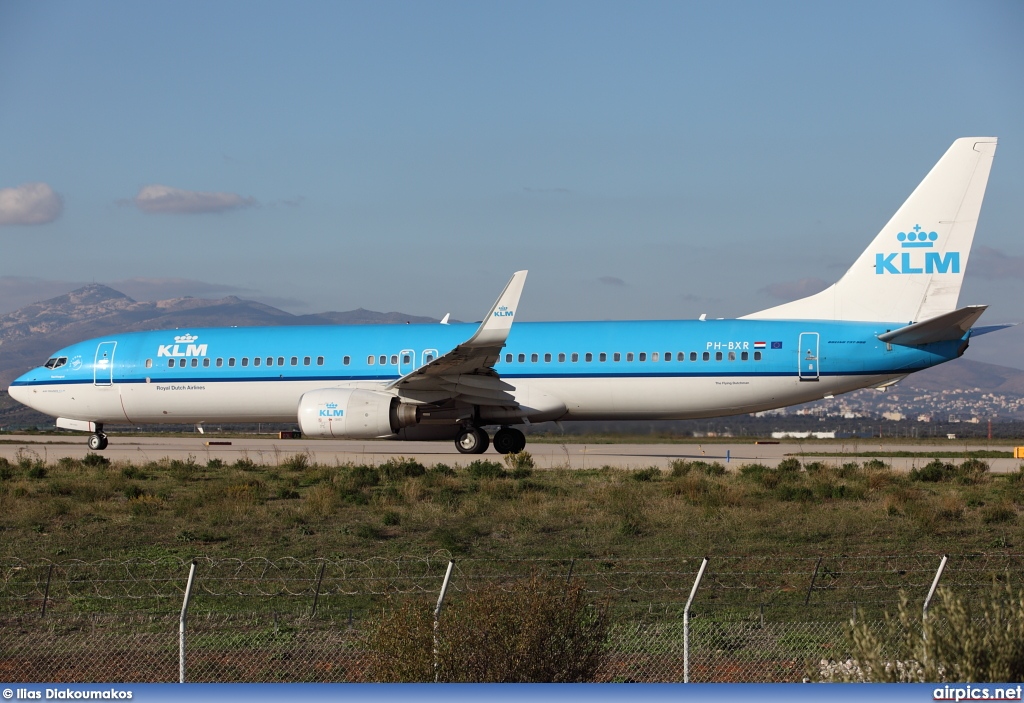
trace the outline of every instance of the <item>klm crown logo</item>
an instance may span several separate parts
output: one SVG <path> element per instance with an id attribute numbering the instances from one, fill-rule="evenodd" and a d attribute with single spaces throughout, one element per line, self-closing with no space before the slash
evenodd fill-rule
<path id="1" fill-rule="evenodd" d="M 494 317 L 513 317 L 515 312 L 507 307 L 509 306 L 499 306 L 494 313 Z"/>
<path id="2" fill-rule="evenodd" d="M 338 403 L 330 402 L 325 404 L 325 408 L 333 409 L 338 407 Z"/>
<path id="3" fill-rule="evenodd" d="M 197 340 L 199 336 L 194 336 L 189 333 L 184 334 L 186 335 L 176 336 L 174 337 L 174 341 L 179 344 L 186 343 L 191 343 Z"/>
<path id="4" fill-rule="evenodd" d="M 345 409 L 340 409 L 337 402 L 326 402 L 323 408 L 318 411 L 318 418 L 340 418 L 344 417 Z"/>
<path id="5" fill-rule="evenodd" d="M 948 273 L 961 274 L 960 253 L 955 251 L 945 252 L 928 251 L 924 252 L 903 251 L 896 253 L 876 253 L 875 266 L 876 275 L 894 274 L 898 275 Z M 895 236 L 903 250 L 932 249 L 939 238 L 937 231 L 927 231 L 916 223 L 912 229 L 900 232 Z"/>

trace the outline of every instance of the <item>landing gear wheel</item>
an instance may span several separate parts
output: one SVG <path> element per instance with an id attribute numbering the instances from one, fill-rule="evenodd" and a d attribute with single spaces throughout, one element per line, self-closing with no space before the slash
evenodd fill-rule
<path id="1" fill-rule="evenodd" d="M 501 429 L 494 435 L 493 442 L 496 451 L 502 454 L 517 453 L 523 450 L 526 445 L 526 440 L 524 434 L 517 429 L 506 427 Z"/>
<path id="2" fill-rule="evenodd" d="M 490 441 L 486 432 L 480 428 L 465 428 L 460 432 L 455 441 L 456 448 L 460 453 L 467 454 L 481 454 L 486 451 L 489 445 Z"/>
<path id="3" fill-rule="evenodd" d="M 90 436 L 88 440 L 88 448 L 94 451 L 99 451 L 105 449 L 108 445 L 108 440 L 106 435 L 97 433 Z"/>

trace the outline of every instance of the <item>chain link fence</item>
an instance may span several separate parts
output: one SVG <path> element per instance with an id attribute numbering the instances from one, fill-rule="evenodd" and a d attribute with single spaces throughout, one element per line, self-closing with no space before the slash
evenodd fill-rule
<path id="1" fill-rule="evenodd" d="M 416 598 L 432 609 L 449 559 L 447 554 L 426 558 L 335 560 L 199 559 L 187 626 L 187 680 L 191 682 L 366 682 L 367 659 L 361 636 L 369 618 L 395 599 Z M 822 659 L 840 661 L 847 657 L 846 631 L 853 616 L 882 627 L 882 613 L 896 611 L 901 590 L 922 603 L 940 560 L 936 555 L 890 556 L 801 558 L 712 558 L 690 611 L 689 675 L 690 681 L 775 682 L 802 680 Z M 178 681 L 178 621 L 190 563 L 179 559 L 42 562 L 0 559 L 0 681 L 161 682 Z M 582 580 L 595 599 L 608 603 L 613 621 L 596 681 L 676 682 L 684 679 L 683 610 L 702 559 L 687 559 L 458 560 L 448 599 L 488 583 L 506 583 L 537 572 Z M 958 555 L 950 558 L 941 583 L 960 594 L 989 587 L 995 577 L 1018 582 L 1024 573 L 1024 555 Z"/>

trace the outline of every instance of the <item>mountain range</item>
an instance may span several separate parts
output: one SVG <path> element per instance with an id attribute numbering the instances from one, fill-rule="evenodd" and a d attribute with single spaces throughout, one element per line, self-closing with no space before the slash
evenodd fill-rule
<path id="1" fill-rule="evenodd" d="M 92 283 L 65 295 L 34 303 L 0 316 L 0 387 L 4 392 L 11 381 L 25 371 L 44 362 L 53 352 L 71 343 L 118 332 L 197 327 L 366 324 L 417 322 L 437 322 L 432 318 L 414 316 L 396 312 L 383 313 L 360 309 L 350 311 L 297 315 L 264 304 L 231 296 L 216 300 L 188 297 L 141 303 L 107 286 Z M 896 412 L 912 418 L 925 414 L 984 418 L 1024 419 L 1024 370 L 974 361 L 964 357 L 909 376 L 887 392 L 860 391 L 811 405 L 828 415 L 850 412 L 879 415 Z M 14 402 L 5 397 L 0 405 L 7 409 Z"/>

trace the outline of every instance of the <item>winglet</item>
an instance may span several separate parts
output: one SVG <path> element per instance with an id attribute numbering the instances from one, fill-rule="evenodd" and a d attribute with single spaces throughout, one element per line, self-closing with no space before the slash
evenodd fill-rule
<path id="1" fill-rule="evenodd" d="M 512 326 L 515 314 L 528 272 L 524 270 L 513 273 L 512 277 L 482 322 L 474 335 L 463 345 L 468 347 L 483 346 L 503 345 Z"/>

